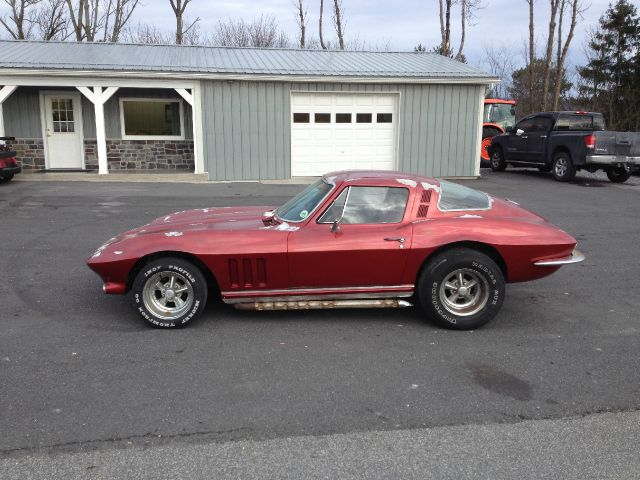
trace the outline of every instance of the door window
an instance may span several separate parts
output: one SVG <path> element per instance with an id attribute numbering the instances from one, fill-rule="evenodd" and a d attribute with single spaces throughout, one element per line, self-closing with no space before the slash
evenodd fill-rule
<path id="1" fill-rule="evenodd" d="M 52 98 L 52 121 L 53 131 L 56 133 L 71 133 L 75 132 L 75 125 L 73 107 L 73 100 L 69 98 Z"/>
<path id="2" fill-rule="evenodd" d="M 332 223 L 337 220 L 344 224 L 376 224 L 399 223 L 403 220 L 409 194 L 408 189 L 401 187 L 350 187 L 344 189 L 332 204 L 322 215 L 318 221 L 320 223 Z"/>

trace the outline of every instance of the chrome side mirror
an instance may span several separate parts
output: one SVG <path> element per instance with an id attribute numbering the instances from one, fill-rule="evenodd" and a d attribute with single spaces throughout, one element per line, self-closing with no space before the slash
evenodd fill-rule
<path id="1" fill-rule="evenodd" d="M 341 230 L 339 223 L 341 219 L 336 219 L 332 224 L 330 231 L 332 233 L 339 233 Z"/>
<path id="2" fill-rule="evenodd" d="M 524 130 L 518 128 L 516 131 L 516 135 L 521 136 L 524 132 Z"/>

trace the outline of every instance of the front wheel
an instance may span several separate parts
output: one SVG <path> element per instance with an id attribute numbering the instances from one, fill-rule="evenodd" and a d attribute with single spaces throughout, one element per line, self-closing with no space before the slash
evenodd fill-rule
<path id="1" fill-rule="evenodd" d="M 14 174 L 10 174 L 6 175 L 0 175 L 0 184 L 9 182 L 14 176 Z"/>
<path id="2" fill-rule="evenodd" d="M 489 322 L 499 311 L 503 303 L 505 292 L 505 281 L 502 272 L 493 260 L 483 253 L 467 248 L 457 248 L 440 253 L 428 262 L 421 273 L 418 282 L 418 297 L 422 308 L 429 318 L 445 328 L 464 330 L 475 329 Z"/>
<path id="3" fill-rule="evenodd" d="M 552 166 L 553 170 L 552 170 L 554 178 L 558 181 L 563 182 L 568 182 L 574 179 L 576 174 L 576 170 L 573 164 L 569 155 L 565 152 L 558 152 L 554 157 Z"/>
<path id="4" fill-rule="evenodd" d="M 494 171 L 504 171 L 507 166 L 502 149 L 499 147 L 495 147 L 491 152 L 491 169 Z"/>
<path id="5" fill-rule="evenodd" d="M 606 171 L 606 174 L 609 180 L 614 183 L 623 183 L 627 181 L 630 177 L 631 173 L 624 167 L 614 167 Z"/>
<path id="6" fill-rule="evenodd" d="M 143 267 L 136 277 L 132 287 L 134 303 L 141 316 L 152 326 L 163 328 L 173 328 L 182 327 L 193 320 L 201 313 L 205 306 L 207 298 L 207 287 L 205 279 L 201 271 L 190 262 L 182 259 L 166 257 L 153 261 Z"/>

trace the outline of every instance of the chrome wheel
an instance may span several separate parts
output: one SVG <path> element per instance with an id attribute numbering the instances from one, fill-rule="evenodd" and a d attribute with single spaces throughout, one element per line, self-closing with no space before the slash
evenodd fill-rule
<path id="1" fill-rule="evenodd" d="M 441 285 L 439 293 L 440 300 L 445 309 L 452 314 L 460 316 L 469 316 L 475 314 L 484 308 L 489 298 L 489 286 L 487 280 L 481 274 L 474 270 L 466 268 L 462 268 L 454 271 L 447 275 Z"/>
<path id="2" fill-rule="evenodd" d="M 192 306 L 194 302 L 194 292 L 191 282 L 183 275 L 174 271 L 162 271 L 151 276 L 146 282 L 144 286 L 142 295 L 144 304 L 148 311 L 158 318 L 164 320 L 173 320 L 178 318 L 185 314 Z"/>
<path id="3" fill-rule="evenodd" d="M 491 157 L 491 161 L 494 168 L 500 168 L 502 161 L 501 154 L 498 152 L 494 152 Z"/>
<path id="4" fill-rule="evenodd" d="M 564 177 L 567 173 L 569 167 L 568 165 L 568 161 L 565 157 L 560 157 L 556 159 L 554 167 L 554 171 L 557 177 Z"/>

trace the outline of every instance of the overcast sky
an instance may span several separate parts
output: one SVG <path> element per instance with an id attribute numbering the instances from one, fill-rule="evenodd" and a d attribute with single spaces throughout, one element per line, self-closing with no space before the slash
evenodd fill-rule
<path id="1" fill-rule="evenodd" d="M 346 40 L 357 38 L 360 42 L 372 47 L 389 45 L 392 50 L 412 50 L 419 42 L 429 47 L 439 44 L 438 0 L 342 0 L 346 19 Z M 528 40 L 528 6 L 525 0 L 484 0 L 485 7 L 477 13 L 476 24 L 468 27 L 465 51 L 470 64 L 482 66 L 485 45 L 505 46 L 509 48 L 518 63 L 522 63 L 523 44 Z M 263 13 L 274 15 L 282 29 L 293 36 L 297 33 L 294 0 L 266 0 L 260 1 L 238 0 L 193 0 L 186 11 L 190 18 L 200 17 L 200 30 L 212 32 L 217 21 L 226 18 L 242 18 L 249 20 Z M 570 66 L 582 63 L 584 58 L 582 51 L 587 29 L 596 24 L 608 5 L 609 0 L 582 0 L 591 5 L 577 29 L 570 53 Z M 173 28 L 172 15 L 168 0 L 146 0 L 138 12 L 137 19 L 152 23 L 168 31 Z M 549 1 L 536 0 L 536 36 L 541 52 L 548 23 Z M 319 0 L 304 0 L 309 16 L 309 35 L 317 38 Z M 325 37 L 335 38 L 330 22 L 331 0 L 325 0 Z M 454 38 L 453 45 L 456 49 L 459 41 L 459 11 L 456 5 L 453 20 Z"/>

